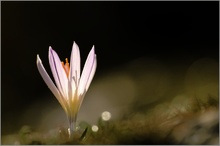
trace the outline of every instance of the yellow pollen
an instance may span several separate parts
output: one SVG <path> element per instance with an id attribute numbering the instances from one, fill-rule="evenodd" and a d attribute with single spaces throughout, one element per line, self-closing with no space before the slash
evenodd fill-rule
<path id="1" fill-rule="evenodd" d="M 62 65 L 66 73 L 67 77 L 68 77 L 70 69 L 68 61 L 68 58 L 65 59 L 66 63 L 64 65 L 64 62 L 61 62 Z"/>

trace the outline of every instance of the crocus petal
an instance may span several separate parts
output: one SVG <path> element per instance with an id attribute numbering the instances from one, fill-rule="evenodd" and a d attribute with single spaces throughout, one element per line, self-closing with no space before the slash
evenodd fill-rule
<path id="1" fill-rule="evenodd" d="M 70 70 L 69 79 L 72 78 L 74 78 L 77 83 L 77 87 L 79 83 L 78 84 L 80 76 L 80 61 L 81 61 L 80 57 L 80 53 L 78 45 L 74 42 L 73 45 L 71 54 L 70 63 Z"/>
<path id="2" fill-rule="evenodd" d="M 71 100 L 72 99 L 75 92 L 75 87 L 71 85 L 75 85 L 71 82 L 73 81 L 68 80 L 68 96 L 69 98 L 67 99 Z M 69 104 L 70 104 L 70 103 L 69 102 Z"/>
<path id="3" fill-rule="evenodd" d="M 78 94 L 79 98 L 81 94 L 82 95 L 86 89 L 86 86 L 90 76 L 91 70 L 92 72 L 94 62 L 95 60 L 95 55 L 96 57 L 94 50 L 94 45 L 90 52 L 85 63 L 82 73 L 80 80 L 78 91 Z"/>
<path id="4" fill-rule="evenodd" d="M 38 70 L 40 73 L 40 74 L 47 85 L 49 89 L 50 89 L 61 105 L 65 110 L 65 105 L 63 97 L 62 97 L 57 88 L 52 81 L 45 69 L 39 56 L 38 54 L 37 57 L 37 66 Z"/>
<path id="5" fill-rule="evenodd" d="M 96 54 L 94 60 L 94 61 L 91 72 L 89 76 L 88 80 L 86 84 L 86 91 L 87 91 L 90 85 L 95 73 L 97 65 L 97 63 Z"/>
<path id="6" fill-rule="evenodd" d="M 70 66 L 69 81 L 71 82 L 72 90 L 72 94 L 71 92 L 73 99 L 76 91 L 77 86 L 78 87 L 80 75 L 80 64 L 81 60 L 80 57 L 80 53 L 78 45 L 74 42 L 72 48 L 72 50 L 70 58 Z"/>
<path id="7" fill-rule="evenodd" d="M 53 75 L 57 86 L 59 90 L 63 96 L 64 97 L 68 98 L 69 97 L 68 95 L 68 91 L 69 87 L 68 86 L 68 79 L 66 75 L 65 71 L 62 65 L 59 57 L 55 51 L 50 47 L 49 48 L 49 61 L 51 69 Z"/>
<path id="8" fill-rule="evenodd" d="M 95 57 L 94 63 L 92 67 L 92 69 L 87 82 L 86 85 L 86 86 L 83 93 L 80 95 L 79 102 L 79 107 L 81 107 L 82 102 L 87 91 L 90 85 L 95 73 L 97 65 L 96 54 Z"/>

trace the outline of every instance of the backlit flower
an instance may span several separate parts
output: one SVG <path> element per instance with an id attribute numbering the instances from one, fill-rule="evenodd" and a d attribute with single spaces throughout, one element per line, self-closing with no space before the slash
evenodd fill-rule
<path id="1" fill-rule="evenodd" d="M 82 103 L 84 97 L 87 91 L 94 76 L 96 69 L 97 63 L 94 45 L 88 55 L 88 56 L 83 69 L 82 74 L 80 74 L 80 53 L 78 45 L 74 42 L 73 44 L 72 51 L 70 59 L 70 63 L 69 64 L 67 57 L 65 61 L 65 63 L 60 61 L 60 59 L 56 52 L 50 47 L 49 48 L 49 61 L 50 67 L 55 81 L 55 85 L 53 82 L 46 71 L 38 54 L 37 57 L 37 67 L 43 79 L 47 85 L 59 102 L 67 115 L 69 123 L 69 135 L 71 136 L 76 126 L 76 121 L 78 112 Z"/>

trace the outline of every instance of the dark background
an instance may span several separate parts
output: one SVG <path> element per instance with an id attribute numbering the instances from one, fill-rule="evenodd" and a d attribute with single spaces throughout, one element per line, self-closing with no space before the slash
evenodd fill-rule
<path id="1" fill-rule="evenodd" d="M 36 67 L 36 55 L 39 54 L 44 64 L 50 75 L 48 57 L 48 47 L 51 46 L 59 55 L 62 60 L 69 57 L 74 40 L 79 46 L 83 64 L 92 46 L 95 45 L 98 62 L 98 66 L 96 76 L 101 75 L 104 71 L 115 67 L 140 57 L 153 57 L 166 62 L 181 63 L 191 64 L 194 61 L 203 57 L 209 57 L 218 60 L 219 56 L 219 2 L 152 2 L 146 2 L 1 2 L 1 38 L 1 55 L 2 59 L 1 70 L 1 83 L 2 91 L 1 98 L 2 128 L 6 124 L 13 123 L 16 119 L 26 108 L 28 104 L 40 100 L 41 95 L 46 92 L 50 92 L 43 81 Z"/>

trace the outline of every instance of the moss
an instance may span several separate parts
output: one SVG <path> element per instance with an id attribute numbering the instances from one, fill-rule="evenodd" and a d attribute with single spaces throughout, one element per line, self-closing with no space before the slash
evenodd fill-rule
<path id="1" fill-rule="evenodd" d="M 188 138 L 190 136 L 187 134 L 199 133 L 201 137 L 205 133 L 200 133 L 206 131 L 209 136 L 206 140 L 204 140 L 206 144 L 210 144 L 212 141 L 216 142 L 216 138 L 218 138 L 219 132 L 217 129 L 219 122 L 215 117 L 216 115 L 218 118 L 218 101 L 211 97 L 207 97 L 208 99 L 206 104 L 196 98 L 189 99 L 188 104 L 184 105 L 185 110 L 180 110 L 177 108 L 169 108 L 168 103 L 164 103 L 151 109 L 144 113 L 140 113 L 132 114 L 126 118 L 119 120 L 114 120 L 104 121 L 100 118 L 97 122 L 99 129 L 97 132 L 93 132 L 90 125 L 84 121 L 80 122 L 78 131 L 74 135 L 73 139 L 69 140 L 67 131 L 63 128 L 60 128 L 58 134 L 50 135 L 43 133 L 39 133 L 35 131 L 29 126 L 25 125 L 19 130 L 17 134 L 19 138 L 19 144 L 38 145 L 45 145 L 50 144 L 57 145 L 73 145 L 78 144 L 82 145 L 86 144 L 100 144 L 104 145 L 117 144 L 142 144 L 151 145 L 158 144 L 156 145 L 167 144 L 200 144 L 202 143 L 191 142 L 188 140 L 183 141 L 184 138 Z M 207 123 L 206 116 L 213 115 L 213 119 L 209 117 L 209 123 Z M 200 120 L 205 119 L 206 124 Z M 201 130 L 202 128 L 207 130 Z M 212 135 L 214 139 L 212 139 Z M 6 144 L 7 142 L 3 143 Z"/>

